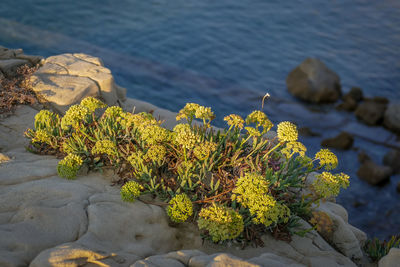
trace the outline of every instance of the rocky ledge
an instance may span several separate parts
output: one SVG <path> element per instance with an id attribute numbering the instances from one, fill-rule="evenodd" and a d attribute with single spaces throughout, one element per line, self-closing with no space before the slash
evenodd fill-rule
<path id="1" fill-rule="evenodd" d="M 0 266 L 198 266 L 348 266 L 365 265 L 367 261 L 361 249 L 366 239 L 366 234 L 348 223 L 348 215 L 345 209 L 333 201 L 322 202 L 317 209 L 326 212 L 331 218 L 334 224 L 332 233 L 324 239 L 314 229 L 303 236 L 294 235 L 291 242 L 275 240 L 271 235 L 263 236 L 264 247 L 240 249 L 233 243 L 229 247 L 202 241 L 196 228 L 192 224 L 172 225 L 161 207 L 140 202 L 126 203 L 120 199 L 119 186 L 110 186 L 117 178 L 112 172 L 96 173 L 86 173 L 82 171 L 78 179 L 73 181 L 60 178 L 57 174 L 58 158 L 33 154 L 25 150 L 28 140 L 23 137 L 24 130 L 33 127 L 34 116 L 39 111 L 28 106 L 19 106 L 13 115 L 0 120 Z M 46 105 L 61 113 L 87 96 L 97 96 L 110 105 L 117 104 L 129 111 L 152 111 L 154 115 L 165 120 L 165 127 L 170 128 L 175 124 L 175 113 L 159 108 L 147 103 L 125 97 L 126 90 L 116 85 L 109 70 L 105 68 L 99 59 L 84 54 L 64 54 L 46 59 L 40 69 L 32 78 L 32 84 Z M 394 250 L 382 264 L 393 262 L 400 255 Z M 307 222 L 302 221 L 305 230 L 311 227 Z"/>

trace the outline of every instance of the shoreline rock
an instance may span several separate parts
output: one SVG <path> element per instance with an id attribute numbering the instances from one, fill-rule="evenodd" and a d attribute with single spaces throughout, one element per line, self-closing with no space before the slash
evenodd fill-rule
<path id="1" fill-rule="evenodd" d="M 89 264 L 97 266 L 107 265 L 112 266 L 226 266 L 230 265 L 257 266 L 357 266 L 352 260 L 359 261 L 365 260 L 361 249 L 366 238 L 366 234 L 349 224 L 346 210 L 339 205 L 329 201 L 322 203 L 320 207 L 331 216 L 335 224 L 331 245 L 314 230 L 309 231 L 304 237 L 294 235 L 291 242 L 275 240 L 270 234 L 263 235 L 264 247 L 239 249 L 233 243 L 229 246 L 221 246 L 207 241 L 203 243 L 196 229 L 189 224 L 176 227 L 170 226 L 164 210 L 158 206 L 146 204 L 138 200 L 132 204 L 121 201 L 119 187 L 110 185 L 116 178 L 112 172 L 102 174 L 93 172 L 81 176 L 76 180 L 65 180 L 57 176 L 56 167 L 59 160 L 54 157 L 33 154 L 23 149 L 29 141 L 22 136 L 25 129 L 33 126 L 34 117 L 38 111 L 28 106 L 18 106 L 13 115 L 0 120 L 0 149 L 10 160 L 0 164 L 0 246 L 7 249 L 0 250 L 0 265 L 9 266 L 64 266 L 68 264 L 72 266 Z M 148 103 L 130 98 L 123 100 L 124 92 L 114 84 L 110 89 L 111 100 L 119 104 L 129 112 L 135 107 L 137 112 L 152 110 L 154 115 L 165 121 L 165 127 L 171 128 L 177 123 L 175 119 L 176 113 L 162 109 Z M 67 75 L 56 66 L 50 66 L 36 76 L 38 80 L 49 76 L 56 81 L 59 77 L 71 76 L 72 71 L 67 68 Z M 63 59 L 86 65 L 81 59 L 96 62 L 94 69 L 98 69 L 100 60 L 80 53 L 79 57 L 61 55 Z M 88 95 L 70 95 L 70 105 Z M 312 227 L 301 219 L 301 231 Z M 65 106 L 51 103 L 53 107 L 62 112 Z M 58 73 L 51 73 L 49 69 L 57 69 Z M 50 92 L 47 101 L 51 101 Z"/>
<path id="2" fill-rule="evenodd" d="M 301 64 L 291 71 L 287 77 L 286 82 L 288 90 L 291 94 L 305 101 L 316 103 L 329 103 L 336 102 L 341 95 L 341 90 L 340 79 L 338 75 L 327 67 L 323 62 L 315 58 L 308 58 L 301 63 Z"/>

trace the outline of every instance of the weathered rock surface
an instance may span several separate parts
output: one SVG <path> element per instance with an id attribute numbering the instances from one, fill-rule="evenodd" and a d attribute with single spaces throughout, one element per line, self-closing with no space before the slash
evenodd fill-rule
<path id="1" fill-rule="evenodd" d="M 337 101 L 341 95 L 341 90 L 340 79 L 338 75 L 327 67 L 323 62 L 318 59 L 312 58 L 306 58 L 300 65 L 290 72 L 286 80 L 286 82 L 289 92 L 300 99 L 316 103 L 333 102 Z"/>
<path id="2" fill-rule="evenodd" d="M 31 77 L 31 81 L 34 91 L 40 95 L 44 100 L 50 102 L 53 108 L 63 114 L 71 105 L 76 104 L 83 98 L 88 96 L 92 96 L 100 98 L 108 105 L 115 105 L 120 103 L 119 101 L 126 99 L 126 90 L 116 85 L 110 70 L 104 67 L 100 59 L 83 54 L 63 54 L 47 58 L 43 63 L 43 66 Z"/>
<path id="3" fill-rule="evenodd" d="M 391 248 L 388 254 L 381 259 L 378 264 L 379 267 L 389 267 L 400 266 L 400 248 Z"/>
<path id="4" fill-rule="evenodd" d="M 355 111 L 355 114 L 357 118 L 368 125 L 377 125 L 381 123 L 382 123 L 386 108 L 387 108 L 387 103 L 388 103 L 386 99 L 376 98 L 372 99 L 368 99 L 363 102 L 360 103 Z"/>
<path id="5" fill-rule="evenodd" d="M 400 173 L 400 150 L 396 149 L 392 149 L 386 153 L 383 159 L 383 164 L 392 168 L 394 174 Z"/>
<path id="6" fill-rule="evenodd" d="M 390 167 L 386 166 L 379 165 L 374 162 L 371 160 L 365 160 L 361 165 L 357 172 L 358 177 L 372 185 L 379 185 L 384 183 L 388 181 L 389 180 L 392 173 L 392 169 Z"/>
<path id="7" fill-rule="evenodd" d="M 270 235 L 263 235 L 264 247 L 239 249 L 233 244 L 229 247 L 203 242 L 196 227 L 191 224 L 182 224 L 176 227 L 171 226 L 164 210 L 158 206 L 146 204 L 138 200 L 133 203 L 123 202 L 120 198 L 119 187 L 109 185 L 117 178 L 112 172 L 82 174 L 75 180 L 64 180 L 57 176 L 56 167 L 59 160 L 53 157 L 31 154 L 24 149 L 28 142 L 23 136 L 23 131 L 32 126 L 36 110 L 26 106 L 21 106 L 16 109 L 14 116 L 0 119 L 0 150 L 9 160 L 0 164 L 0 266 L 124 266 L 322 266 L 356 266 L 349 257 L 358 260 L 362 257 L 360 249 L 365 239 L 364 233 L 348 224 L 346 211 L 339 205 L 329 202 L 322 203 L 320 208 L 329 213 L 336 226 L 331 243 L 341 251 L 339 253 L 314 230 L 301 237 L 294 235 L 291 242 L 276 240 Z M 60 60 L 48 59 L 36 77 L 43 80 L 56 81 L 67 76 L 90 79 L 78 75 L 79 68 L 85 68 L 90 64 L 98 66 L 86 71 L 86 75 L 97 76 L 98 84 L 111 82 L 101 78 L 107 76 L 97 72 L 102 64 L 100 60 L 83 54 L 62 55 Z M 175 113 L 168 111 L 138 100 L 128 99 L 120 105 L 130 112 L 134 107 L 137 112 L 152 111 L 155 117 L 165 120 L 164 126 L 171 128 L 176 124 Z M 69 98 L 79 102 L 85 95 L 73 90 Z M 115 86 L 116 100 L 123 100 L 124 90 Z M 312 228 L 307 222 L 301 220 L 302 230 Z M 57 94 L 59 90 L 69 90 L 60 83 L 59 89 L 51 89 Z M 103 92 L 99 84 L 98 91 Z"/>
<path id="8" fill-rule="evenodd" d="M 384 120 L 383 122 L 385 127 L 386 127 L 392 131 L 397 132 L 395 133 L 400 133 L 400 100 L 396 102 L 390 103 L 387 108 L 384 115 Z"/>
<path id="9" fill-rule="evenodd" d="M 351 260 L 336 251 L 316 232 L 312 231 L 305 237 L 294 236 L 291 243 L 276 240 L 271 236 L 263 236 L 264 247 L 239 250 L 208 243 L 202 244 L 200 236 L 190 228 L 174 228 L 169 226 L 167 217 L 163 208 L 138 201 L 130 204 L 120 201 L 119 188 L 110 184 L 116 177 L 111 174 L 103 175 L 96 173 L 80 176 L 74 182 L 57 177 L 56 168 L 58 160 L 53 157 L 36 155 L 25 151 L 23 147 L 28 142 L 22 135 L 23 129 L 31 124 L 37 111 L 27 106 L 17 108 L 15 116 L 11 116 L 0 121 L 0 135 L 5 137 L 0 143 L 3 153 L 9 156 L 11 160 L 0 165 L 0 236 L 0 266 L 19 266 L 23 265 L 40 266 L 80 266 L 84 265 L 101 266 L 227 266 L 231 263 L 235 265 L 252 266 L 319 266 L 323 263 L 328 266 L 355 266 Z M 354 235 L 354 229 L 347 222 L 347 215 L 341 215 L 346 218 L 341 225 L 347 229 L 345 234 L 352 233 L 351 237 L 337 242 L 347 254 L 358 258 L 356 242 L 359 248 L 362 243 Z M 333 204 L 327 208 L 333 214 L 346 214 L 340 206 Z M 154 109 L 172 123 L 175 113 Z M 138 109 L 147 109 L 152 106 L 139 101 Z M 304 222 L 304 230 L 311 227 L 308 223 Z M 137 101 L 128 99 L 126 106 Z M 179 249 L 189 249 L 190 253 Z"/>
<path id="10" fill-rule="evenodd" d="M 351 90 L 342 97 L 343 102 L 338 105 L 337 108 L 338 110 L 353 111 L 357 108 L 358 102 L 360 102 L 363 98 L 363 93 L 361 89 L 361 88 L 356 87 L 352 87 Z"/>
<path id="11" fill-rule="evenodd" d="M 341 132 L 340 134 L 332 138 L 325 139 L 321 142 L 321 146 L 325 147 L 341 149 L 347 150 L 345 149 L 350 149 L 353 144 L 354 140 L 353 136 L 350 134 L 346 132 Z"/>
<path id="12" fill-rule="evenodd" d="M 31 56 L 23 54 L 23 49 L 10 49 L 0 46 L 0 79 L 3 74 L 6 78 L 11 78 L 15 77 L 16 72 L 18 68 L 22 66 L 27 65 L 31 67 L 37 64 L 41 61 L 42 57 L 38 56 Z"/>

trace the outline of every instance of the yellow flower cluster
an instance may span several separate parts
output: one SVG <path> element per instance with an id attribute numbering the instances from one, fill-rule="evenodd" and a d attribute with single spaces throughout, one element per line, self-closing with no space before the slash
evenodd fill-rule
<path id="1" fill-rule="evenodd" d="M 113 106 L 109 107 L 105 110 L 104 115 L 106 117 L 113 118 L 117 118 L 121 117 L 121 116 L 124 112 L 121 107 L 116 106 Z"/>
<path id="2" fill-rule="evenodd" d="M 192 149 L 196 144 L 200 142 L 200 137 L 193 132 L 188 124 L 179 124 L 174 127 L 173 131 L 176 133 L 175 140 L 176 143 L 187 149 Z"/>
<path id="3" fill-rule="evenodd" d="M 72 105 L 66 112 L 62 119 L 61 120 L 61 125 L 62 129 L 67 130 L 68 130 L 69 126 L 71 126 L 75 128 L 79 127 L 80 123 L 86 121 L 89 114 L 90 114 L 89 109 L 83 106 L 79 105 Z"/>
<path id="4" fill-rule="evenodd" d="M 177 122 L 178 121 L 184 119 L 188 119 L 186 120 L 190 121 L 195 117 L 199 119 L 207 120 L 211 120 L 215 118 L 215 116 L 210 107 L 207 107 L 201 106 L 195 103 L 187 103 L 183 109 L 181 109 L 176 117 Z"/>
<path id="5" fill-rule="evenodd" d="M 33 143 L 37 143 L 40 142 L 48 144 L 51 144 L 51 140 L 53 136 L 50 134 L 45 130 L 40 129 L 35 132 L 35 136 L 32 140 Z"/>
<path id="6" fill-rule="evenodd" d="M 315 158 L 320 160 L 319 161 L 320 167 L 324 167 L 326 171 L 327 170 L 331 170 L 336 168 L 338 164 L 338 159 L 336 155 L 328 149 L 321 149 L 320 151 L 316 153 Z"/>
<path id="7" fill-rule="evenodd" d="M 166 141 L 169 137 L 169 135 L 168 130 L 162 127 L 157 124 L 149 124 L 149 125 L 142 127 L 139 128 L 140 134 L 141 132 L 141 137 L 143 141 L 150 145 L 158 144 Z"/>
<path id="8" fill-rule="evenodd" d="M 266 133 L 273 127 L 273 123 L 270 121 L 265 113 L 261 111 L 253 111 L 252 113 L 247 116 L 246 121 L 247 124 L 255 123 L 257 126 L 258 127 L 262 127 L 263 129 L 263 131 L 261 133 L 261 135 Z"/>
<path id="9" fill-rule="evenodd" d="M 269 193 L 269 186 L 265 178 L 260 175 L 253 173 L 246 173 L 245 176 L 240 177 L 236 183 L 236 187 L 233 191 L 232 200 L 237 200 L 243 207 L 248 208 L 250 212 L 254 216 L 253 222 L 257 224 L 263 224 L 268 226 L 281 220 L 287 222 L 290 216 L 290 210 L 284 205 L 277 202 Z"/>
<path id="10" fill-rule="evenodd" d="M 239 236 L 242 232 L 244 228 L 244 224 L 242 216 L 237 212 L 233 209 L 222 206 L 217 205 L 213 203 L 213 205 L 206 208 L 202 208 L 199 214 L 198 225 L 199 229 L 203 229 L 207 230 L 213 241 L 216 242 L 232 239 L 234 239 Z"/>
<path id="11" fill-rule="evenodd" d="M 217 146 L 217 144 L 213 142 L 205 141 L 205 142 L 198 145 L 197 144 L 193 151 L 193 152 L 196 158 L 197 158 L 200 160 L 204 160 L 208 158 L 210 154 L 214 152 L 216 150 Z"/>
<path id="12" fill-rule="evenodd" d="M 195 113 L 195 117 L 199 119 L 208 120 L 212 120 L 216 117 L 215 116 L 210 107 L 199 106 L 196 110 Z"/>
<path id="13" fill-rule="evenodd" d="M 93 155 L 100 154 L 106 154 L 110 156 L 118 156 L 118 151 L 116 145 L 110 140 L 101 140 L 97 141 L 91 151 L 92 156 Z"/>
<path id="14" fill-rule="evenodd" d="M 287 142 L 285 146 L 281 151 L 287 158 L 291 158 L 295 153 L 299 153 L 301 157 L 304 157 L 307 150 L 305 146 L 301 142 L 295 141 L 290 141 L 292 142 Z"/>
<path id="15" fill-rule="evenodd" d="M 309 222 L 311 224 L 316 227 L 316 230 L 324 236 L 328 236 L 332 233 L 334 228 L 334 224 L 332 220 L 329 215 L 325 212 L 321 211 L 313 211 L 312 213 L 312 217 Z"/>
<path id="16" fill-rule="evenodd" d="M 104 108 L 108 106 L 107 105 L 101 101 L 93 97 L 86 97 L 81 101 L 80 105 L 85 107 L 88 108 L 89 112 L 93 113 L 96 109 L 100 108 Z"/>
<path id="17" fill-rule="evenodd" d="M 258 131 L 260 130 L 258 130 L 253 127 L 245 127 L 246 132 L 247 131 L 249 135 L 253 137 L 257 137 L 261 136 L 261 133 Z"/>
<path id="18" fill-rule="evenodd" d="M 184 119 L 190 120 L 195 116 L 196 110 L 201 106 L 195 103 L 187 103 L 183 109 L 181 109 L 176 117 L 177 122 L 178 121 Z"/>
<path id="19" fill-rule="evenodd" d="M 277 129 L 277 134 L 279 141 L 284 142 L 290 142 L 297 141 L 298 137 L 298 133 L 296 125 L 290 122 L 286 121 L 278 124 Z"/>
<path id="20" fill-rule="evenodd" d="M 120 192 L 122 200 L 129 202 L 133 202 L 140 196 L 141 192 L 144 188 L 143 186 L 138 183 L 134 181 L 129 181 L 123 185 Z"/>
<path id="21" fill-rule="evenodd" d="M 59 126 L 59 122 L 60 122 L 58 114 L 52 112 L 48 110 L 41 110 L 40 112 L 35 115 L 35 120 L 34 125 L 36 130 L 44 130 L 51 131 L 55 128 Z"/>
<path id="22" fill-rule="evenodd" d="M 154 162 L 161 162 L 164 158 L 166 154 L 166 148 L 162 145 L 153 145 L 149 147 L 146 153 L 145 158 L 150 160 Z"/>
<path id="23" fill-rule="evenodd" d="M 151 114 L 142 112 L 142 113 L 137 114 L 133 114 L 129 112 L 124 112 L 122 113 L 121 114 L 121 125 L 125 128 L 129 128 L 133 126 L 140 130 L 149 125 L 152 125 L 159 124 L 157 121 Z"/>
<path id="24" fill-rule="evenodd" d="M 329 172 L 322 172 L 322 174 L 316 176 L 317 179 L 313 182 L 312 186 L 316 193 L 322 197 L 325 198 L 338 195 L 340 191 L 340 188 L 347 188 L 349 185 L 349 176 L 343 173 L 337 174 L 333 174 Z"/>
<path id="25" fill-rule="evenodd" d="M 238 115 L 234 114 L 231 114 L 231 115 L 224 117 L 224 121 L 226 121 L 229 126 L 231 126 L 235 127 L 239 129 L 243 129 L 244 123 L 244 121 L 242 117 Z"/>
<path id="26" fill-rule="evenodd" d="M 191 201 L 187 195 L 185 194 L 178 194 L 169 201 L 169 205 L 167 209 L 167 213 L 171 220 L 178 223 L 185 222 L 193 213 L 193 206 Z"/>
<path id="27" fill-rule="evenodd" d="M 68 154 L 65 158 L 58 163 L 57 170 L 59 176 L 68 179 L 75 179 L 78 172 L 83 163 L 83 161 L 81 157 L 77 155 L 73 154 Z"/>

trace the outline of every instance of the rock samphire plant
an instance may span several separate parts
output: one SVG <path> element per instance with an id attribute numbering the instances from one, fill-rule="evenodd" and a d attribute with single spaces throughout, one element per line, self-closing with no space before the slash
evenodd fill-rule
<path id="1" fill-rule="evenodd" d="M 235 241 L 245 245 L 251 242 L 261 244 L 261 235 L 269 231 L 277 238 L 289 240 L 298 228 L 300 218 L 310 221 L 314 225 L 313 229 L 331 229 L 320 224 L 331 220 L 316 214 L 312 215 L 312 204 L 337 195 L 341 189 L 349 186 L 349 176 L 343 173 L 335 174 L 329 172 L 337 166 L 338 158 L 329 149 L 322 149 L 312 158 L 306 156 L 306 148 L 298 139 L 297 127 L 291 121 L 278 123 L 276 136 L 270 139 L 264 138 L 274 125 L 263 111 L 254 111 L 245 118 L 233 114 L 225 117 L 228 127 L 223 130 L 214 130 L 210 124 L 215 117 L 211 108 L 188 102 L 175 118 L 181 122 L 171 131 L 162 127 L 161 122 L 148 113 L 131 114 L 116 106 L 108 107 L 99 100 L 90 97 L 82 100 L 81 104 L 71 106 L 62 118 L 47 110 L 42 110 L 35 117 L 35 130 L 29 129 L 25 133 L 31 140 L 30 150 L 40 153 L 66 156 L 58 164 L 58 175 L 68 179 L 75 179 L 82 165 L 86 165 L 90 171 L 105 168 L 113 168 L 120 178 L 122 200 L 132 202 L 146 194 L 152 196 L 155 204 L 164 207 L 172 223 L 193 222 L 197 224 L 204 238 L 217 242 Z M 318 170 L 322 171 L 311 184 L 306 183 L 307 174 Z"/>

